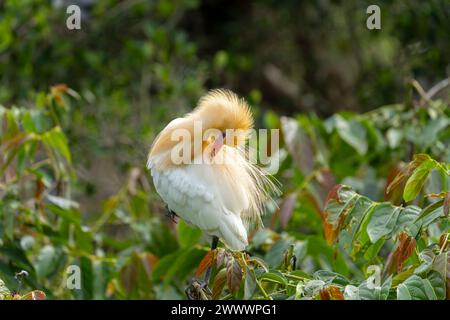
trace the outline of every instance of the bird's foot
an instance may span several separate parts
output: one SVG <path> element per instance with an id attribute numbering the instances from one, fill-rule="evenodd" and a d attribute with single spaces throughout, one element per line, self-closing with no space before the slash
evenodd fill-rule
<path id="1" fill-rule="evenodd" d="M 170 210 L 168 206 L 166 206 L 166 214 L 165 212 L 166 217 L 172 221 L 173 223 L 177 223 L 178 222 L 176 218 L 177 217 L 179 216 L 174 212 L 175 211 Z"/>
<path id="2" fill-rule="evenodd" d="M 195 278 L 192 278 L 189 283 L 185 291 L 186 295 L 189 300 L 210 300 L 212 295 L 212 293 L 208 286 L 208 284 L 206 281 Z"/>

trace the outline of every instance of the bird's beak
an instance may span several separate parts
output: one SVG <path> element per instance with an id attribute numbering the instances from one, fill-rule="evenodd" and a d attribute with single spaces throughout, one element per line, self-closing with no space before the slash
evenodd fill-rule
<path id="1" fill-rule="evenodd" d="M 211 158 L 215 157 L 222 147 L 224 143 L 224 138 L 223 134 L 219 134 L 212 143 L 211 152 Z"/>

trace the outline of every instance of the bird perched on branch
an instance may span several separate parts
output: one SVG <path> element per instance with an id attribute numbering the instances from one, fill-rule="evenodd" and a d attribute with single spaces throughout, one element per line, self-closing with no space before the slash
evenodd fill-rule
<path id="1" fill-rule="evenodd" d="M 252 224 L 259 224 L 264 204 L 270 199 L 270 193 L 277 190 L 276 186 L 259 167 L 248 159 L 245 147 L 253 126 L 253 118 L 248 104 L 231 91 L 225 90 L 212 90 L 200 99 L 198 106 L 184 117 L 173 120 L 162 130 L 153 143 L 148 159 L 148 166 L 151 172 L 156 190 L 172 212 L 189 223 L 196 226 L 213 237 L 213 249 L 217 246 L 217 237 L 232 251 L 243 251 L 247 244 L 247 227 Z"/>

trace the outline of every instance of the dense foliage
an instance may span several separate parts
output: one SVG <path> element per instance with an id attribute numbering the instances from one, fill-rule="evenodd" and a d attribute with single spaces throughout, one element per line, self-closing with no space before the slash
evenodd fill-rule
<path id="1" fill-rule="evenodd" d="M 253 234 L 248 254 L 228 252 L 222 248 L 209 252 L 201 238 L 201 232 L 181 222 L 176 225 L 152 214 L 151 204 L 155 199 L 145 172 L 135 169 L 122 189 L 103 203 L 103 215 L 96 219 L 82 219 L 78 203 L 71 198 L 71 185 L 76 176 L 66 135 L 60 125 L 65 114 L 70 112 L 71 100 L 84 99 L 66 86 L 58 85 L 29 108 L 1 109 L 2 127 L 2 179 L 0 268 L 6 285 L 13 288 L 18 284 L 13 275 L 22 269 L 30 275 L 23 280 L 31 288 L 42 290 L 50 297 L 100 298 L 181 298 L 186 282 L 196 268 L 198 277 L 209 265 L 214 265 L 213 297 L 262 298 L 315 298 L 329 299 L 356 298 L 386 298 L 443 299 L 446 295 L 446 284 L 450 274 L 448 269 L 450 180 L 449 159 L 449 108 L 440 101 L 431 101 L 417 107 L 404 105 L 387 106 L 362 115 L 343 113 L 322 121 L 312 115 L 293 118 L 270 119 L 274 125 L 280 124 L 288 153 L 283 159 L 281 177 L 289 177 L 279 209 L 272 214 L 266 228 Z M 66 290 L 66 268 L 70 265 L 81 266 L 82 289 Z M 367 272 L 376 269 L 382 285 L 368 287 Z M 404 166 L 402 159 L 413 153 L 418 153 Z M 375 202 L 383 192 L 388 202 Z M 332 187 L 337 179 L 345 184 Z M 428 152 L 435 158 L 444 162 L 439 162 L 423 152 Z"/>
<path id="2" fill-rule="evenodd" d="M 214 267 L 209 288 L 200 292 L 198 298 L 243 299 L 444 299 L 450 296 L 450 227 L 449 223 L 450 183 L 450 107 L 446 90 L 426 92 L 412 76 L 428 87 L 446 76 L 450 48 L 447 29 L 449 7 L 439 1 L 385 5 L 402 19 L 383 18 L 385 33 L 366 34 L 344 17 L 363 24 L 365 4 L 342 6 L 330 1 L 298 5 L 296 1 L 286 1 L 282 7 L 273 1 L 261 1 L 251 5 L 238 4 L 220 12 L 215 5 L 196 1 L 99 1 L 84 11 L 83 32 L 66 30 L 63 8 L 33 0 L 0 2 L 0 247 L 0 299 L 150 299 L 185 298 L 184 290 L 192 276 L 201 277 L 208 266 Z M 152 139 L 166 122 L 188 110 L 208 87 L 231 87 L 248 99 L 260 127 L 281 129 L 282 143 L 278 153 L 281 167 L 275 178 L 281 181 L 283 194 L 276 200 L 280 208 L 269 207 L 264 217 L 265 228 L 251 233 L 247 253 L 232 253 L 222 248 L 209 252 L 208 237 L 183 222 L 174 223 L 164 215 L 164 206 L 154 189 L 144 161 Z M 69 288 L 74 265 L 80 268 L 81 288 Z M 288 12 L 299 9 L 303 19 L 294 19 Z M 326 34 L 330 27 L 339 31 L 339 37 Z M 274 28 L 280 31 L 274 39 L 267 36 Z M 433 12 L 423 20 L 416 13 Z M 252 27 L 242 31 L 243 20 Z"/>

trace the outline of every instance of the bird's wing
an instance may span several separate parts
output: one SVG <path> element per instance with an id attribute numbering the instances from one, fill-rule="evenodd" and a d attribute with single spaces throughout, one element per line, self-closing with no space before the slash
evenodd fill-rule
<path id="1" fill-rule="evenodd" d="M 232 209 L 224 203 L 220 188 L 216 187 L 221 184 L 215 178 L 210 171 L 210 166 L 205 166 L 199 169 L 199 165 L 187 166 L 160 171 L 153 168 L 151 171 L 156 189 L 159 194 L 169 207 L 174 212 L 187 222 L 197 226 L 209 234 L 218 236 L 230 249 L 237 250 L 243 250 L 247 244 L 247 232 L 241 219 L 240 213 Z"/>

